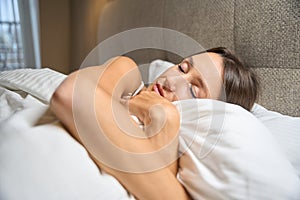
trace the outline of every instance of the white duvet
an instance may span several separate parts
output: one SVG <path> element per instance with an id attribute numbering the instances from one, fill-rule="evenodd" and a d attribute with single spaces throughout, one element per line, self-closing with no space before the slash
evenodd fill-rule
<path id="1" fill-rule="evenodd" d="M 7 200 L 31 200 L 76 199 L 80 200 L 85 199 L 90 200 L 95 199 L 133 199 L 115 178 L 106 174 L 100 173 L 97 167 L 89 157 L 85 149 L 69 135 L 48 109 L 48 105 L 43 103 L 35 97 L 26 93 L 21 92 L 23 97 L 16 92 L 0 87 L 0 174 L 0 199 Z"/>
<path id="2" fill-rule="evenodd" d="M 112 176 L 101 173 L 88 155 L 84 148 L 69 135 L 48 109 L 48 103 L 53 92 L 65 76 L 47 69 L 43 69 L 33 76 L 33 71 L 20 71 L 12 73 L 1 73 L 0 78 L 0 188 L 0 199 L 133 199 L 126 191 Z M 294 145 L 294 150 L 287 149 L 284 143 L 277 142 L 269 130 L 250 113 L 237 106 L 210 100 L 188 100 L 175 103 L 181 113 L 180 149 L 183 154 L 180 161 L 179 179 L 194 199 L 299 199 L 300 186 L 299 179 L 299 156 L 287 156 L 287 152 L 298 152 L 300 141 L 299 134 L 294 134 L 293 139 L 299 140 Z M 300 124 L 299 118 L 294 118 L 294 127 L 298 128 Z M 22 78 L 26 79 L 28 84 L 22 83 Z"/>

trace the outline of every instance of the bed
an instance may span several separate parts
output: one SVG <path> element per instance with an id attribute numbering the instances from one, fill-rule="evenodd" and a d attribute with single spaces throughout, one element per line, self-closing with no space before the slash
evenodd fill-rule
<path id="1" fill-rule="evenodd" d="M 181 113 L 180 147 L 181 159 L 178 178 L 195 200 L 201 198 L 214 199 L 252 197 L 256 199 L 262 199 L 270 197 L 270 193 L 264 193 L 273 188 L 277 188 L 277 193 L 272 192 L 272 197 L 297 199 L 300 185 L 300 159 L 299 155 L 300 135 L 300 118 L 283 115 L 268 110 L 257 104 L 253 107 L 252 114 L 237 106 L 211 100 L 192 100 L 178 101 L 176 105 Z M 0 97 L 1 101 L 0 124 L 0 156 L 1 160 L 0 175 L 0 187 L 1 199 L 121 199 L 135 199 L 121 185 L 115 178 L 100 171 L 90 157 L 84 147 L 71 137 L 49 109 L 49 102 L 53 93 L 59 84 L 65 79 L 65 75 L 49 69 L 23 69 L 11 71 L 2 72 L 0 76 Z M 151 63 L 150 72 L 152 79 L 172 63 L 160 60 L 156 60 Z"/>
<path id="2" fill-rule="evenodd" d="M 280 22 L 270 20 L 275 13 L 266 13 L 265 17 L 254 17 L 265 11 L 260 10 L 261 2 L 235 1 L 218 2 L 212 1 L 146 1 L 111 1 L 104 10 L 100 20 L 99 31 L 99 42 L 103 43 L 110 36 L 124 31 L 147 26 L 171 29 L 184 33 L 182 40 L 186 41 L 185 34 L 195 39 L 205 48 L 216 46 L 226 46 L 241 52 L 242 59 L 259 73 L 263 87 L 263 94 L 258 102 L 249 113 L 237 106 L 211 100 L 188 100 L 175 103 L 181 114 L 180 151 L 182 154 L 178 179 L 184 186 L 193 199 L 300 199 L 300 150 L 299 77 L 299 51 L 286 57 L 285 52 L 289 53 L 300 47 L 291 38 L 271 44 L 279 47 L 272 54 L 267 49 L 274 38 L 287 34 L 282 32 L 270 33 L 267 42 L 264 33 L 256 33 L 256 39 L 251 40 L 251 34 L 259 30 L 258 25 L 267 25 L 265 30 L 277 29 L 277 26 L 267 24 Z M 54 91 L 67 76 L 47 68 L 34 70 L 28 69 L 0 72 L 0 199 L 134 199 L 115 178 L 99 170 L 82 145 L 72 138 L 49 109 L 49 102 Z M 133 47 L 129 52 L 122 38 L 118 41 L 125 55 L 134 58 L 138 63 L 145 81 L 149 82 L 179 59 L 182 55 L 151 47 L 140 50 Z M 287 31 L 293 32 L 298 30 L 294 23 L 299 22 L 299 17 L 295 19 L 295 9 L 299 11 L 296 1 L 283 1 L 273 4 L 270 0 L 262 4 L 266 8 L 281 9 L 288 14 L 289 23 Z M 97 54 L 103 51 L 101 44 L 86 58 L 81 67 L 101 63 Z M 247 27 L 243 22 L 247 19 L 255 20 L 253 26 Z M 173 10 L 181 14 L 181 18 L 172 16 Z M 115 56 L 114 52 L 100 59 L 104 60 L 111 56 Z M 280 55 L 275 59 L 267 59 L 274 54 Z M 280 80 L 281 85 L 269 85 Z M 144 20 L 137 17 L 143 12 Z M 183 14 L 189 8 L 191 14 Z M 249 13 L 245 13 L 242 9 L 248 9 Z M 290 44 L 282 47 L 283 42 Z M 257 58 L 263 54 L 264 58 Z M 217 10 L 221 12 L 209 12 Z"/>

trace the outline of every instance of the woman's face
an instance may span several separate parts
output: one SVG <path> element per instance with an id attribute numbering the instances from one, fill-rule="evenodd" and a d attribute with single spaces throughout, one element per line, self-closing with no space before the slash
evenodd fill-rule
<path id="1" fill-rule="evenodd" d="M 155 91 L 157 93 L 170 101 L 183 100 L 185 99 L 198 98 L 223 99 L 221 97 L 223 86 L 223 61 L 221 56 L 217 54 L 213 53 L 202 53 L 187 58 L 177 65 L 172 67 L 167 70 L 161 75 L 149 86 L 147 90 Z"/>

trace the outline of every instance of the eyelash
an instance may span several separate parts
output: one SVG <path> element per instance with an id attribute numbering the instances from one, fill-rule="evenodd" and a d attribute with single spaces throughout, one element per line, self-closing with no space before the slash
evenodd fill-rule
<path id="1" fill-rule="evenodd" d="M 178 66 L 179 70 L 183 73 L 187 73 L 189 69 L 188 70 L 189 66 L 185 67 L 186 68 L 188 69 L 184 70 L 184 68 L 182 66 L 183 63 L 180 63 Z M 186 63 L 185 63 L 185 64 L 189 65 Z"/>
<path id="2" fill-rule="evenodd" d="M 197 98 L 197 97 L 192 87 L 194 86 L 192 85 L 190 85 L 190 91 L 193 98 Z M 183 69 L 180 63 L 178 66 L 178 68 L 182 73 L 186 73 Z"/>
<path id="3" fill-rule="evenodd" d="M 178 67 L 181 72 L 185 73 L 185 72 L 181 66 L 181 64 L 179 64 Z"/>
<path id="4" fill-rule="evenodd" d="M 193 97 L 193 98 L 197 98 L 196 94 L 194 92 L 192 86 L 194 85 L 190 85 L 190 91 Z"/>

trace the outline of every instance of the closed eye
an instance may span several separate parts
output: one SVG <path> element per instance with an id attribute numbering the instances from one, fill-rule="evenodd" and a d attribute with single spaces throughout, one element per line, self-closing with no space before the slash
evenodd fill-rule
<path id="1" fill-rule="evenodd" d="M 193 98 L 197 98 L 197 96 L 194 91 L 193 86 L 194 85 L 190 85 L 190 91 Z"/>
<path id="2" fill-rule="evenodd" d="M 178 65 L 178 69 L 183 73 L 187 73 L 189 71 L 189 67 L 188 63 L 184 62 L 183 62 Z"/>
<path id="3" fill-rule="evenodd" d="M 178 69 L 183 73 L 185 73 L 180 63 L 178 66 Z"/>

